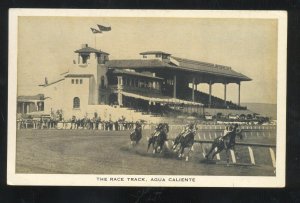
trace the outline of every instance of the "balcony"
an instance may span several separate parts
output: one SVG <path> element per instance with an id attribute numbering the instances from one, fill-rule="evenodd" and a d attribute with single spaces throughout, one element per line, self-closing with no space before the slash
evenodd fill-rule
<path id="1" fill-rule="evenodd" d="M 131 92 L 136 94 L 150 92 L 152 94 L 162 95 L 162 94 L 161 90 L 156 89 L 152 88 L 144 87 L 136 87 L 123 85 L 122 88 L 123 91 L 126 91 Z M 114 91 L 117 91 L 118 89 L 118 85 L 109 85 L 108 88 Z"/>

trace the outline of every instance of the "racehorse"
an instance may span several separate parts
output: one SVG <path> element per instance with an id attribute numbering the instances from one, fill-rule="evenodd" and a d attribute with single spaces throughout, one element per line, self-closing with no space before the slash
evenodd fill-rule
<path id="1" fill-rule="evenodd" d="M 177 136 L 174 141 L 174 143 L 172 148 L 175 152 L 176 150 L 176 149 L 179 145 L 179 149 L 177 151 L 179 152 L 178 157 L 179 158 L 185 157 L 184 156 L 184 151 L 187 147 L 189 149 L 186 157 L 186 161 L 188 161 L 191 151 L 193 150 L 194 138 L 196 134 L 196 127 L 193 128 L 195 129 L 193 129 L 186 134 L 185 136 L 181 135 Z"/>
<path id="2" fill-rule="evenodd" d="M 210 151 L 205 155 L 206 159 L 208 159 L 210 154 L 211 154 L 214 149 L 217 148 L 217 149 L 213 154 L 211 158 L 213 160 L 216 154 L 220 153 L 221 152 L 225 149 L 226 149 L 227 163 L 229 163 L 229 150 L 231 150 L 235 151 L 235 139 L 237 135 L 238 135 L 240 139 L 243 139 L 241 131 L 238 131 L 237 133 L 237 127 L 236 125 L 233 131 L 228 133 L 225 137 L 217 137 L 213 142 Z"/>
<path id="3" fill-rule="evenodd" d="M 130 135 L 131 144 L 133 145 L 133 146 L 138 144 L 142 137 L 142 128 L 140 127 L 138 128 L 136 128 Z"/>
<path id="4" fill-rule="evenodd" d="M 161 126 L 156 129 L 156 130 L 148 140 L 148 144 L 147 151 L 148 152 L 151 145 L 152 145 L 153 150 L 153 154 L 157 153 L 161 153 L 165 142 L 167 139 L 167 134 L 169 131 L 169 127 L 167 123 L 162 123 L 157 126 Z"/>

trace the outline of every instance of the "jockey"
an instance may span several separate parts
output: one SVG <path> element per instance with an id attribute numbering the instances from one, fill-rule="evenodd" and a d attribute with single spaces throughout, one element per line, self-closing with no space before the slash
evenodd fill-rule
<path id="1" fill-rule="evenodd" d="M 130 132 L 132 133 L 136 132 L 134 133 L 139 133 L 139 130 L 141 133 L 142 126 L 139 121 L 136 121 L 134 131 Z"/>
<path id="2" fill-rule="evenodd" d="M 225 138 L 229 133 L 233 131 L 232 126 L 226 126 L 222 135 L 220 136 L 223 138 Z"/>
<path id="3" fill-rule="evenodd" d="M 158 136 L 163 129 L 163 124 L 161 123 L 159 123 L 156 127 L 154 132 L 153 135 L 154 136 Z"/>
<path id="4" fill-rule="evenodd" d="M 194 124 L 190 123 L 192 124 L 189 124 L 186 126 L 185 127 L 181 133 L 179 134 L 183 137 L 184 137 L 190 133 L 194 130 L 195 130 L 195 128 Z"/>
<path id="5" fill-rule="evenodd" d="M 228 135 L 234 131 L 233 126 L 226 126 L 224 131 L 220 138 L 218 138 L 222 141 L 224 141 L 224 142 L 225 147 L 226 149 L 229 144 Z"/>
<path id="6" fill-rule="evenodd" d="M 136 121 L 135 131 L 136 131 L 142 128 L 142 126 L 140 122 L 138 121 Z"/>
<path id="7" fill-rule="evenodd" d="M 234 128 L 235 133 L 237 134 L 241 133 L 241 129 L 239 128 L 238 124 L 235 124 L 233 128 Z"/>
<path id="8" fill-rule="evenodd" d="M 186 124 L 183 128 L 181 132 L 180 131 L 180 135 L 184 134 L 189 128 L 189 124 Z"/>

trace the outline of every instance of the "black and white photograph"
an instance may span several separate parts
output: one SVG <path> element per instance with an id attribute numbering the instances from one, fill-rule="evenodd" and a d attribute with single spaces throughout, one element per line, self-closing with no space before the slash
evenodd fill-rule
<path id="1" fill-rule="evenodd" d="M 8 170 L 8 185 L 66 185 L 89 186 L 156 186 L 179 187 L 285 187 L 286 64 L 287 14 L 281 11 L 239 11 L 101 10 L 9 9 L 9 71 Z"/>

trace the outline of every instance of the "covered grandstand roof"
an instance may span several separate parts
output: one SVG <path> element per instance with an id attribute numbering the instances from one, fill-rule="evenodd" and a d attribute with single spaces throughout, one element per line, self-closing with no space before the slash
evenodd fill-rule
<path id="1" fill-rule="evenodd" d="M 189 70 L 194 71 L 206 73 L 219 75 L 232 77 L 237 78 L 244 81 L 249 81 L 252 80 L 248 77 L 244 75 L 233 70 L 232 71 L 232 67 L 215 64 L 198 61 L 187 59 L 176 57 L 171 56 L 178 62 L 179 62 L 179 67 L 185 70 Z"/>
<path id="2" fill-rule="evenodd" d="M 143 69 L 152 68 L 166 68 L 171 69 L 191 72 L 202 73 L 226 77 L 234 78 L 241 81 L 250 81 L 250 78 L 242 74 L 235 71 L 230 67 L 221 65 L 186 59 L 178 57 L 172 57 L 173 61 L 169 63 L 156 59 L 152 59 L 144 60 L 146 59 L 123 60 L 111 60 L 106 63 L 111 68 Z M 177 62 L 174 65 L 174 59 Z"/>
<path id="3" fill-rule="evenodd" d="M 131 60 L 111 60 L 106 63 L 109 67 L 114 68 L 160 68 L 171 67 L 169 68 L 175 67 L 171 65 L 162 61 L 155 59 L 144 60 L 140 59 L 133 59 Z"/>

